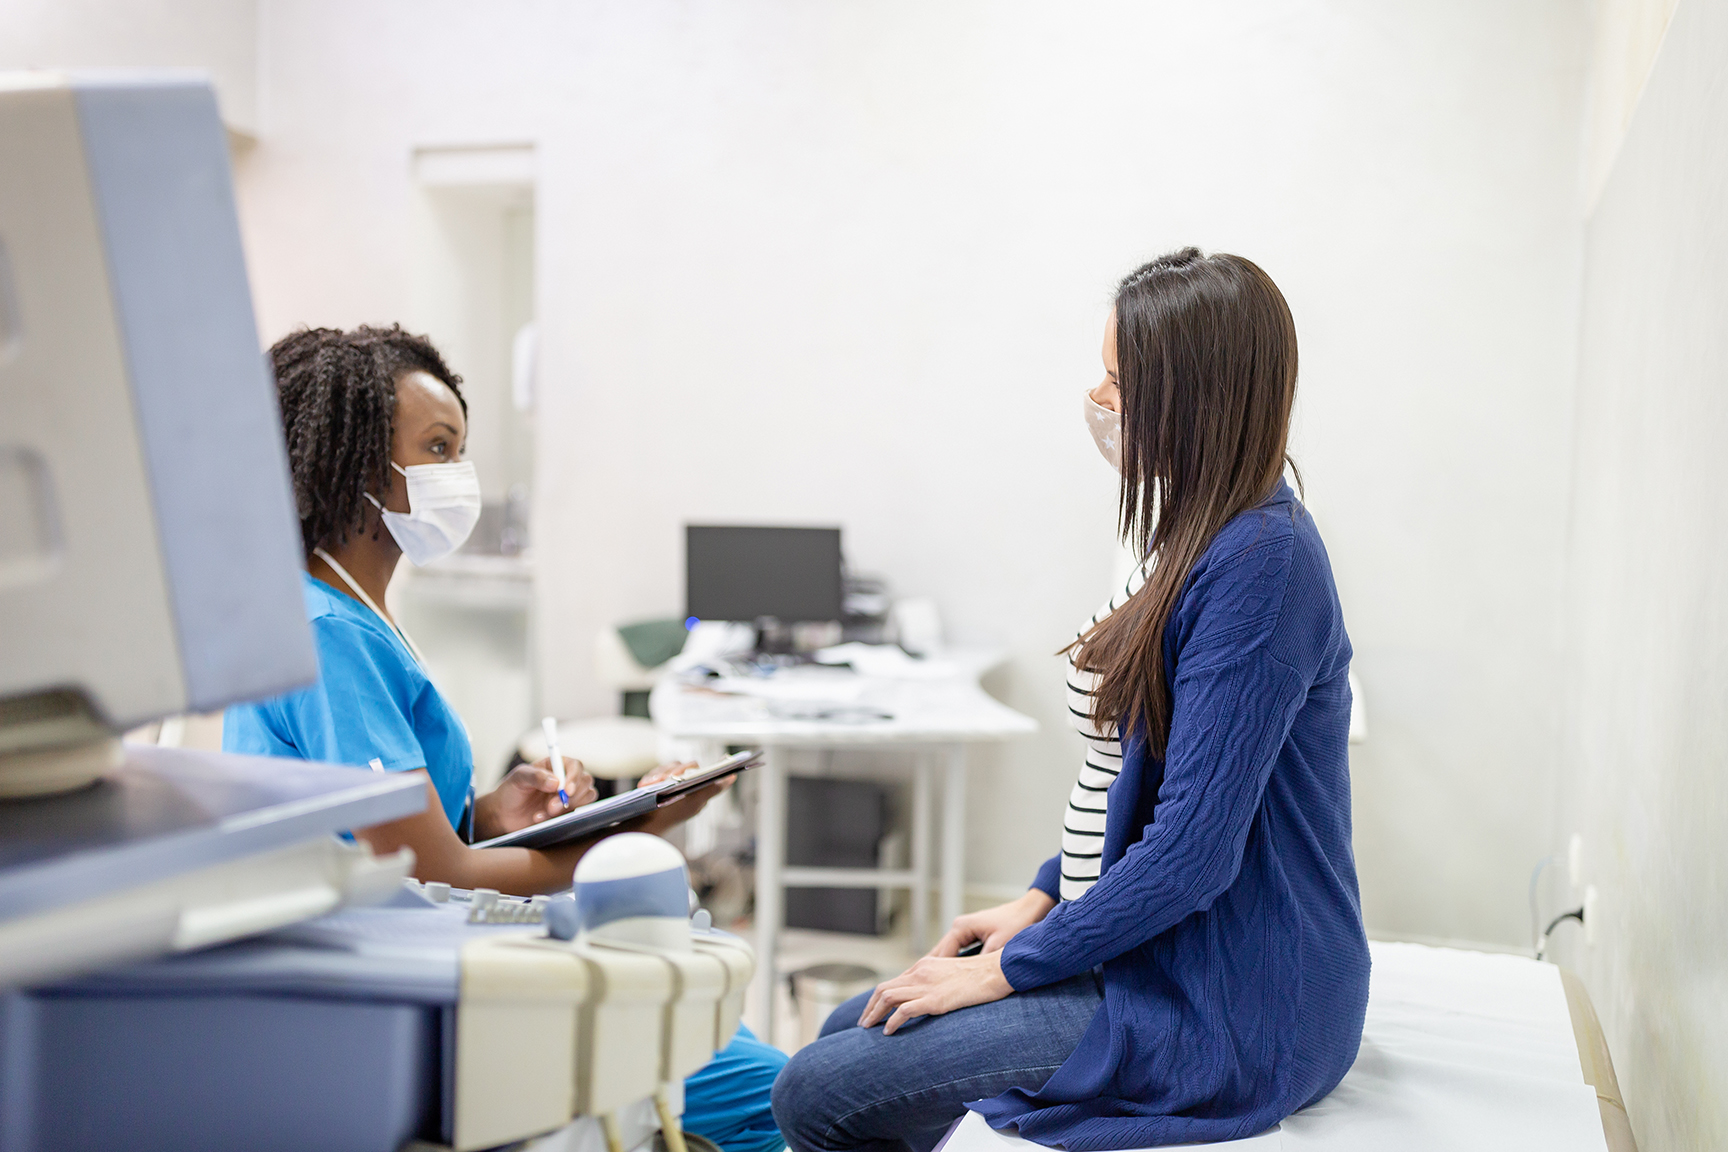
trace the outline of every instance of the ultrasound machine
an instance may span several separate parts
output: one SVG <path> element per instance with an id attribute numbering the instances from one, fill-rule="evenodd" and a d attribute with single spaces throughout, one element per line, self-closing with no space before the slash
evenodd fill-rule
<path id="1" fill-rule="evenodd" d="M 318 675 L 300 587 L 300 539 L 273 385 L 255 327 L 222 127 L 208 82 L 187 73 L 0 74 L 0 1152 L 106 1149 L 394 1151 L 403 1148 L 629 1149 L 656 1138 L 680 1152 L 681 1083 L 735 1031 L 754 960 L 747 945 L 690 915 L 681 856 L 654 837 L 615 836 L 584 857 L 574 892 L 529 900 L 413 882 L 411 851 L 381 857 L 342 833 L 423 810 L 421 780 L 345 767 L 122 743 L 118 734 L 150 721 L 290 692 Z M 583 899 L 586 868 L 609 893 L 642 887 L 635 902 Z"/>

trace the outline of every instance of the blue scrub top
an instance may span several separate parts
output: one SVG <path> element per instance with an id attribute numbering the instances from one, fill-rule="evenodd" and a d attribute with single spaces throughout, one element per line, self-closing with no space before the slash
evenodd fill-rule
<path id="1" fill-rule="evenodd" d="M 310 575 L 304 575 L 304 597 L 318 652 L 321 676 L 312 686 L 273 699 L 229 707 L 224 716 L 223 749 L 228 752 L 320 761 L 366 768 L 376 757 L 388 771 L 427 770 L 453 828 L 459 826 L 473 779 L 472 750 L 462 722 L 397 635 L 371 609 Z"/>

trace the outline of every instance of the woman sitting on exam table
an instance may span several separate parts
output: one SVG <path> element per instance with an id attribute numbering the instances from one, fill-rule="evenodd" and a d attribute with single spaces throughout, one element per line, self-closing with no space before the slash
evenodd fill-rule
<path id="1" fill-rule="evenodd" d="M 1313 521 L 1282 478 L 1297 369 L 1295 326 L 1278 287 L 1249 260 L 1188 248 L 1141 266 L 1120 283 L 1102 347 L 1106 378 L 1086 396 L 1086 424 L 1120 477 L 1120 523 L 1146 563 L 1069 647 L 1068 704 L 1087 751 L 1061 822 L 1061 846 L 1019 901 L 960 917 L 926 958 L 832 1013 L 818 1040 L 795 1054 L 774 1088 L 774 1113 L 793 1150 L 930 1148 L 966 1107 L 1031 1141 L 1071 1149 L 1116 1149 L 1250 1137 L 1331 1091 L 1357 1057 L 1367 999 L 1369 960 L 1351 846 L 1347 742 L 1350 648 L 1325 550 Z"/>
<path id="2" fill-rule="evenodd" d="M 390 329 L 301 330 L 271 348 L 307 562 L 304 596 L 319 655 L 320 679 L 312 686 L 271 700 L 231 707 L 225 715 L 223 749 L 237 753 L 290 757 L 425 774 L 429 805 L 418 815 L 354 833 L 382 853 L 412 847 L 419 879 L 525 894 L 568 888 L 576 862 L 592 841 L 547 849 L 473 848 L 467 843 L 515 830 L 595 799 L 593 782 L 578 764 L 566 782 L 567 807 L 547 761 L 515 767 L 495 791 L 474 796 L 472 753 L 463 724 L 426 675 L 419 652 L 384 608 L 384 591 L 401 557 L 422 565 L 449 554 L 464 542 L 476 522 L 481 502 L 473 465 L 461 460 L 468 425 L 459 381 L 427 339 Z M 769 1088 L 786 1057 L 742 1029 L 727 1047 L 686 1083 L 684 1126 L 732 1152 L 778 1152 L 782 1145 L 769 1108 Z M 620 829 L 662 832 L 698 811 L 724 784 L 708 787 Z M 684 766 L 666 764 L 646 778 L 649 782 Z"/>

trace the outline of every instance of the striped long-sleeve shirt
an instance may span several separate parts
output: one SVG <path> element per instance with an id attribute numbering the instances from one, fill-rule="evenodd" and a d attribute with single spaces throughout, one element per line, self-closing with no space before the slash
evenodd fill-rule
<path id="1" fill-rule="evenodd" d="M 1102 731 L 1096 728 L 1091 717 L 1097 674 L 1076 667 L 1072 653 L 1067 678 L 1067 698 L 1071 721 L 1085 742 L 1084 760 L 1064 814 L 1061 854 L 1060 891 L 1063 900 L 1074 900 L 1085 894 L 1099 877 L 1107 807 L 1107 789 L 1121 771 L 1122 750 L 1114 725 Z M 1134 571 L 1121 589 L 1084 624 L 1080 635 L 1117 609 L 1145 583 L 1148 569 L 1144 566 Z"/>

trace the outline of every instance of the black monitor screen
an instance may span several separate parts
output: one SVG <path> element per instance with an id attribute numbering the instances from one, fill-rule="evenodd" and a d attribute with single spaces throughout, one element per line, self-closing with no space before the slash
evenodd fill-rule
<path id="1" fill-rule="evenodd" d="M 839 528 L 801 528 L 686 525 L 687 616 L 705 620 L 753 621 L 768 615 L 786 623 L 840 620 L 842 599 L 841 536 Z"/>

